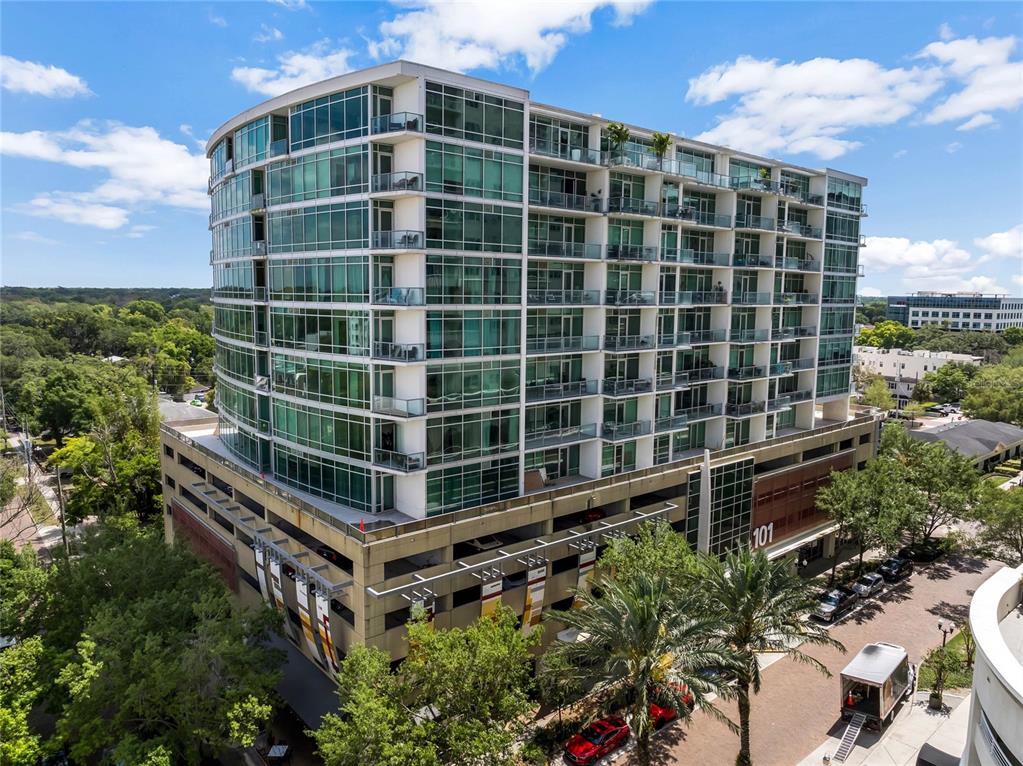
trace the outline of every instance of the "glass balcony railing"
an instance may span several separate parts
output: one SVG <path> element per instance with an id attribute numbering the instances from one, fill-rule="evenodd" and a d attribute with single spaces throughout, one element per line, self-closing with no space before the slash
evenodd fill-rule
<path id="1" fill-rule="evenodd" d="M 591 423 L 582 425 L 568 426 L 531 432 L 527 431 L 525 438 L 526 449 L 533 449 L 569 443 L 596 438 L 597 434 L 597 424 Z"/>
<path id="2" fill-rule="evenodd" d="M 651 433 L 651 422 L 646 420 L 629 423 L 603 423 L 601 430 L 601 437 L 606 440 L 614 441 L 640 437 Z"/>
<path id="3" fill-rule="evenodd" d="M 721 366 L 708 365 L 687 371 L 691 382 L 707 382 L 715 380 L 722 380 L 725 376 L 725 368 Z"/>
<path id="4" fill-rule="evenodd" d="M 659 170 L 666 161 L 650 153 L 628 150 L 613 150 L 605 153 L 605 163 L 611 167 L 620 167 L 637 168 L 647 170 Z"/>
<path id="5" fill-rule="evenodd" d="M 662 417 L 655 419 L 655 430 L 658 432 L 678 430 L 688 427 L 688 416 L 684 413 Z"/>
<path id="6" fill-rule="evenodd" d="M 631 214 L 649 216 L 658 216 L 660 206 L 658 202 L 654 201 L 631 197 L 621 196 L 616 197 L 610 197 L 608 200 L 608 213 Z"/>
<path id="7" fill-rule="evenodd" d="M 252 195 L 251 200 L 250 210 L 255 211 L 261 210 L 265 208 L 265 195 L 262 193 L 257 193 Z"/>
<path id="8" fill-rule="evenodd" d="M 287 139 L 278 139 L 270 143 L 268 153 L 270 158 L 282 156 L 289 153 L 289 143 Z"/>
<path id="9" fill-rule="evenodd" d="M 542 156 L 589 164 L 603 164 L 603 155 L 600 151 L 577 146 L 566 145 L 555 142 L 534 140 L 530 144 L 529 153 Z"/>
<path id="10" fill-rule="evenodd" d="M 710 171 L 698 169 L 694 163 L 681 161 L 678 167 L 678 174 L 694 183 L 708 186 L 712 186 L 720 188 L 732 188 L 731 177 Z"/>
<path id="11" fill-rule="evenodd" d="M 411 230 L 393 230 L 389 231 L 373 231 L 371 247 L 375 249 L 389 249 L 404 250 L 423 249 L 425 240 L 423 231 Z"/>
<path id="12" fill-rule="evenodd" d="M 424 190 L 422 173 L 407 171 L 399 171 L 383 174 L 377 174 L 372 177 L 371 192 L 419 192 Z"/>
<path id="13" fill-rule="evenodd" d="M 382 115 L 372 118 L 370 125 L 370 133 L 377 134 L 405 131 L 423 132 L 423 119 L 422 115 L 410 112 L 398 112 L 390 115 Z"/>
<path id="14" fill-rule="evenodd" d="M 727 337 L 727 331 L 724 329 L 707 329 L 705 330 L 694 330 L 687 333 L 689 337 L 689 343 L 694 344 L 711 343 L 724 342 Z"/>
<path id="15" fill-rule="evenodd" d="M 817 326 L 807 325 L 809 326 L 795 326 L 776 328 L 771 329 L 771 340 L 785 340 L 812 337 L 817 334 Z"/>
<path id="16" fill-rule="evenodd" d="M 672 348 L 687 347 L 691 346 L 690 337 L 689 333 L 685 332 L 678 332 L 676 333 L 659 333 L 657 337 L 657 343 L 659 348 Z"/>
<path id="17" fill-rule="evenodd" d="M 807 389 L 805 390 L 801 390 L 786 392 L 785 394 L 789 399 L 792 404 L 798 403 L 812 399 L 813 394 L 812 390 Z"/>
<path id="18" fill-rule="evenodd" d="M 605 350 L 613 352 L 640 350 L 652 350 L 655 346 L 655 335 L 610 335 L 605 337 L 604 342 L 604 346 Z"/>
<path id="19" fill-rule="evenodd" d="M 765 254 L 741 253 L 734 253 L 732 260 L 733 267 L 748 268 L 774 268 L 774 258 Z"/>
<path id="20" fill-rule="evenodd" d="M 766 410 L 769 411 L 777 411 L 791 409 L 792 400 L 787 396 L 779 396 L 767 401 Z"/>
<path id="21" fill-rule="evenodd" d="M 265 257 L 267 252 L 267 245 L 266 240 L 254 240 L 252 243 L 252 253 L 254 257 Z"/>
<path id="22" fill-rule="evenodd" d="M 766 329 L 749 328 L 751 329 L 732 329 L 729 333 L 729 341 L 733 343 L 750 343 L 763 342 L 769 340 L 769 331 Z"/>
<path id="23" fill-rule="evenodd" d="M 544 338 L 527 338 L 527 353 L 557 353 L 569 351 L 595 351 L 600 349 L 600 336 L 592 335 L 586 336 L 568 336 Z"/>
<path id="24" fill-rule="evenodd" d="M 730 380 L 747 380 L 765 377 L 767 373 L 767 367 L 764 365 L 751 365 L 740 367 L 729 367 L 727 375 Z"/>
<path id="25" fill-rule="evenodd" d="M 603 213 L 605 208 L 602 199 L 595 194 L 589 196 L 577 194 L 529 188 L 529 204 L 533 205 L 586 212 Z"/>
<path id="26" fill-rule="evenodd" d="M 819 299 L 819 295 L 805 292 L 782 292 L 778 293 L 774 293 L 773 302 L 777 305 L 816 305 Z"/>
<path id="27" fill-rule="evenodd" d="M 767 178 L 757 177 L 734 177 L 730 179 L 730 187 L 737 190 L 745 190 L 776 194 L 781 192 L 780 184 Z"/>
<path id="28" fill-rule="evenodd" d="M 775 231 L 775 219 L 766 216 L 746 215 L 736 217 L 735 228 L 754 229 L 768 231 Z"/>
<path id="29" fill-rule="evenodd" d="M 418 287 L 373 287 L 372 303 L 379 305 L 404 306 L 420 306 L 425 305 L 425 293 L 424 288 Z"/>
<path id="30" fill-rule="evenodd" d="M 654 291 L 638 290 L 606 290 L 604 296 L 604 302 L 606 305 L 619 306 L 651 306 L 656 305 L 656 294 Z"/>
<path id="31" fill-rule="evenodd" d="M 725 414 L 729 417 L 746 417 L 762 413 L 766 411 L 766 402 L 762 401 L 757 402 L 739 403 L 728 403 L 725 407 Z"/>
<path id="32" fill-rule="evenodd" d="M 766 292 L 734 292 L 732 295 L 732 303 L 735 305 L 770 305 L 773 297 L 772 293 Z"/>
<path id="33" fill-rule="evenodd" d="M 583 380 L 558 383 L 526 386 L 525 393 L 527 402 L 532 402 L 583 397 L 597 394 L 599 388 L 597 380 Z"/>
<path id="34" fill-rule="evenodd" d="M 656 387 L 658 391 L 670 390 L 688 388 L 691 384 L 690 373 L 686 372 L 677 372 L 675 373 L 667 373 L 658 375 L 656 382 Z"/>
<path id="35" fill-rule="evenodd" d="M 425 399 L 420 398 L 414 399 L 404 399 L 380 396 L 374 396 L 372 410 L 377 413 L 403 417 L 415 417 L 425 415 Z"/>
<path id="36" fill-rule="evenodd" d="M 778 185 L 778 193 L 789 198 L 797 200 L 807 205 L 820 206 L 824 206 L 824 196 L 817 194 L 811 194 L 798 184 L 792 184 L 782 180 Z"/>
<path id="37" fill-rule="evenodd" d="M 732 219 L 731 215 L 697 210 L 693 208 L 686 208 L 684 207 L 679 209 L 675 217 L 679 220 L 696 225 L 709 226 L 721 228 L 732 228 Z"/>
<path id="38" fill-rule="evenodd" d="M 373 461 L 375 465 L 407 473 L 421 470 L 426 468 L 425 453 L 421 452 L 415 453 L 406 453 L 376 448 L 373 453 Z"/>
<path id="39" fill-rule="evenodd" d="M 816 366 L 816 360 L 813 358 L 805 358 L 803 359 L 789 360 L 773 363 L 768 366 L 768 374 L 772 376 L 777 376 L 786 375 L 801 371 L 812 369 Z"/>
<path id="40" fill-rule="evenodd" d="M 777 221 L 777 228 L 779 232 L 807 238 L 818 239 L 822 238 L 822 231 L 819 227 L 815 227 L 800 222 L 792 221 Z"/>
<path id="41" fill-rule="evenodd" d="M 789 375 L 793 370 L 790 362 L 786 362 L 782 362 L 772 363 L 767 365 L 768 375 L 773 376 Z"/>
<path id="42" fill-rule="evenodd" d="M 700 405 L 688 408 L 683 411 L 690 423 L 695 421 L 722 415 L 722 406 L 719 402 L 715 404 L 708 404 Z"/>
<path id="43" fill-rule="evenodd" d="M 786 257 L 778 256 L 775 259 L 775 268 L 781 269 L 802 271 L 803 272 L 820 272 L 821 268 L 821 262 L 817 260 L 799 258 L 787 256 Z"/>
<path id="44" fill-rule="evenodd" d="M 658 256 L 657 248 L 652 246 L 648 246 L 625 244 L 608 244 L 606 248 L 607 259 L 617 261 L 629 261 L 652 262 L 656 261 Z"/>
<path id="45" fill-rule="evenodd" d="M 377 341 L 373 343 L 373 358 L 407 362 L 416 362 L 425 360 L 425 345 L 421 343 L 400 343 Z"/>
<path id="46" fill-rule="evenodd" d="M 530 241 L 527 246 L 528 255 L 533 256 L 595 260 L 601 260 L 604 249 L 601 245 L 559 241 Z"/>
<path id="47" fill-rule="evenodd" d="M 723 291 L 711 290 L 709 291 L 663 292 L 659 293 L 659 304 L 664 305 L 722 305 L 727 303 L 727 294 Z"/>
<path id="48" fill-rule="evenodd" d="M 527 290 L 527 301 L 530 306 L 539 305 L 600 305 L 600 290 Z"/>
<path id="49" fill-rule="evenodd" d="M 672 263 L 703 265 L 728 266 L 730 262 L 730 254 L 699 251 L 691 249 L 672 247 L 661 247 L 659 257 L 661 261 Z"/>
<path id="50" fill-rule="evenodd" d="M 603 382 L 602 393 L 606 396 L 619 397 L 643 394 L 653 392 L 653 383 L 652 379 L 647 378 L 645 379 L 605 379 Z"/>

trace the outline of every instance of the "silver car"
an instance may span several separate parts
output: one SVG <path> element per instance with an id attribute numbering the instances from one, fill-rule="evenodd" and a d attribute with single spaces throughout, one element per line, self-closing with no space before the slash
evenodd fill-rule
<path id="1" fill-rule="evenodd" d="M 882 576 L 875 572 L 871 572 L 860 577 L 851 587 L 859 596 L 862 599 L 874 596 L 881 592 L 884 586 L 884 580 Z"/>

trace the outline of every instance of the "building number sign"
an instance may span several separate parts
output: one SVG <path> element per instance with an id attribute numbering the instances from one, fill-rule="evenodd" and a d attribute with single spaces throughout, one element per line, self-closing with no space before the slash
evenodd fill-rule
<path id="1" fill-rule="evenodd" d="M 773 529 L 774 525 L 773 522 L 752 530 L 751 539 L 751 548 L 757 548 L 762 547 L 773 542 Z"/>

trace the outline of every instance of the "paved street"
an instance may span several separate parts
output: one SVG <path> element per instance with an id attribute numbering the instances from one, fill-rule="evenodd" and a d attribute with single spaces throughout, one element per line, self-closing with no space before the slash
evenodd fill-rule
<path id="1" fill-rule="evenodd" d="M 773 663 L 763 672 L 761 693 L 753 698 L 751 737 L 754 763 L 758 766 L 793 766 L 818 747 L 830 735 L 840 728 L 837 674 L 866 643 L 882 640 L 902 645 L 908 650 L 911 662 L 918 664 L 925 653 L 942 641 L 936 622 L 946 618 L 961 624 L 967 617 L 969 602 L 977 586 L 1002 565 L 967 558 L 953 557 L 921 567 L 909 580 L 851 614 L 832 629 L 832 634 L 846 645 L 848 655 L 829 648 L 810 647 L 807 653 L 823 662 L 834 675 L 829 679 L 787 658 Z M 675 726 L 656 739 L 655 764 L 699 764 L 709 766 L 728 766 L 734 762 L 739 739 L 723 725 L 704 713 L 697 713 L 690 727 Z M 718 703 L 722 711 L 734 721 L 739 719 L 734 702 Z"/>

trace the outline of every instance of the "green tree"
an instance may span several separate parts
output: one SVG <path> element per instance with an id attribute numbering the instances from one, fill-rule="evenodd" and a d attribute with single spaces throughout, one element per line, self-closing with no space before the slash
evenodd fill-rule
<path id="1" fill-rule="evenodd" d="M 1023 426 L 1023 398 L 1020 394 L 1023 389 L 1023 367 L 1001 364 L 999 365 L 983 367 L 970 383 L 962 400 L 962 410 L 970 418 L 1009 423 Z"/>
<path id="2" fill-rule="evenodd" d="M 41 737 L 30 728 L 28 717 L 42 692 L 42 684 L 39 678 L 39 668 L 43 647 L 40 637 L 32 637 L 4 650 L 0 655 L 0 762 L 8 766 L 35 766 L 43 752 Z"/>
<path id="3" fill-rule="evenodd" d="M 617 156 L 621 156 L 625 146 L 629 141 L 631 134 L 629 128 L 620 122 L 609 122 L 606 126 L 605 131 L 612 150 Z"/>
<path id="4" fill-rule="evenodd" d="M 794 573 L 783 558 L 771 562 L 763 551 L 752 552 L 746 547 L 728 553 L 723 561 L 715 556 L 701 556 L 702 567 L 693 586 L 698 587 L 708 602 L 710 610 L 725 626 L 723 635 L 730 651 L 736 659 L 734 674 L 739 713 L 740 749 L 736 759 L 737 766 L 752 765 L 749 734 L 750 730 L 751 694 L 759 693 L 762 679 L 757 654 L 778 653 L 810 666 L 830 677 L 827 667 L 801 649 L 804 645 L 827 646 L 844 651 L 844 646 L 830 636 L 824 627 L 805 619 L 814 602 L 810 584 Z"/>
<path id="5" fill-rule="evenodd" d="M 140 314 L 148 318 L 158 324 L 165 321 L 166 315 L 165 309 L 158 303 L 151 300 L 138 299 L 130 302 L 124 306 L 124 310 L 128 312 Z"/>
<path id="6" fill-rule="evenodd" d="M 864 387 L 861 401 L 864 405 L 877 408 L 883 410 L 890 410 L 895 408 L 895 400 L 890 391 L 887 383 L 881 376 L 876 376 Z"/>
<path id="7" fill-rule="evenodd" d="M 594 683 L 594 692 L 609 704 L 627 703 L 631 712 L 630 725 L 637 739 L 637 754 L 641 764 L 648 764 L 650 731 L 649 706 L 653 694 L 658 701 L 677 710 L 684 719 L 692 715 L 684 697 L 687 688 L 695 705 L 723 718 L 707 699 L 709 692 L 728 697 L 729 690 L 718 671 L 732 662 L 719 637 L 725 627 L 720 617 L 710 615 L 696 600 L 696 589 L 681 589 L 664 577 L 641 573 L 623 579 L 600 574 L 595 578 L 594 588 L 577 592 L 582 608 L 551 612 L 546 616 L 589 636 L 586 641 L 554 643 L 547 651 L 562 660 L 567 674 Z"/>
<path id="8" fill-rule="evenodd" d="M 660 167 L 663 167 L 663 160 L 665 156 L 670 148 L 672 141 L 672 135 L 660 132 L 653 132 L 651 139 L 651 146 L 655 155 L 658 159 Z"/>
<path id="9" fill-rule="evenodd" d="M 610 573 L 617 579 L 625 579 L 642 574 L 676 580 L 696 566 L 697 560 L 689 546 L 685 536 L 675 531 L 667 521 L 659 520 L 639 525 L 636 536 L 625 536 L 612 539 L 602 554 L 598 563 L 602 569 Z"/>
<path id="10" fill-rule="evenodd" d="M 19 409 L 30 414 L 31 426 L 36 433 L 47 432 L 56 442 L 58 446 L 62 445 L 66 436 L 86 430 L 91 423 L 94 414 L 93 399 L 99 388 L 100 376 L 95 364 L 79 358 L 66 361 L 44 360 L 25 371 L 25 378 L 20 389 L 16 391 L 16 398 Z"/>
<path id="11" fill-rule="evenodd" d="M 857 338 L 856 343 L 860 345 L 887 349 L 896 348 L 908 349 L 913 348 L 916 337 L 913 330 L 898 322 L 891 320 L 886 320 L 878 323 L 872 328 L 864 328 Z"/>
<path id="12" fill-rule="evenodd" d="M 1002 336 L 1006 343 L 1010 346 L 1016 346 L 1023 345 L 1023 327 L 1008 327 L 1003 331 Z"/>
<path id="13" fill-rule="evenodd" d="M 941 402 L 959 402 L 964 397 L 969 383 L 976 375 L 979 369 L 975 364 L 958 362 L 951 362 L 925 374 L 924 379 L 927 383 L 934 398 Z"/>
<path id="14" fill-rule="evenodd" d="M 986 542 L 995 546 L 1001 551 L 1011 556 L 1016 564 L 1023 562 L 1023 487 L 1016 487 L 1006 490 L 986 485 L 977 506 L 976 519 L 981 522 L 980 538 Z"/>

